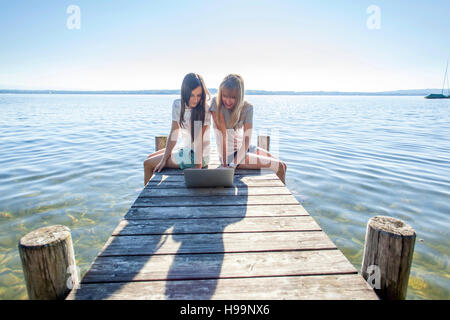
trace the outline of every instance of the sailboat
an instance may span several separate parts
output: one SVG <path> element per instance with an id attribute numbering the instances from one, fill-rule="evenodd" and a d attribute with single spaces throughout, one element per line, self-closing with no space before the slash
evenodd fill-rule
<path id="1" fill-rule="evenodd" d="M 444 81 L 443 85 L 442 92 L 441 94 L 430 94 L 425 97 L 427 99 L 450 99 L 450 84 L 448 80 L 448 62 L 447 60 L 447 65 L 444 77 Z M 448 88 L 448 95 L 444 95 L 444 91 L 446 80 L 449 87 Z"/>

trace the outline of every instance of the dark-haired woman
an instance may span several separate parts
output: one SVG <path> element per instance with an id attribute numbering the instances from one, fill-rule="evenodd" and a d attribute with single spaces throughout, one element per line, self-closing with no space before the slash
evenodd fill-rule
<path id="1" fill-rule="evenodd" d="M 160 172 L 164 167 L 173 168 L 201 168 L 207 165 L 209 160 L 209 129 L 211 116 L 207 102 L 207 95 L 209 97 L 209 93 L 201 76 L 194 73 L 189 73 L 184 77 L 181 89 L 181 98 L 174 101 L 172 107 L 172 125 L 166 147 L 148 156 L 144 163 L 144 185 L 147 184 L 154 172 Z M 174 149 L 178 139 L 180 131 L 183 144 L 180 148 Z"/>

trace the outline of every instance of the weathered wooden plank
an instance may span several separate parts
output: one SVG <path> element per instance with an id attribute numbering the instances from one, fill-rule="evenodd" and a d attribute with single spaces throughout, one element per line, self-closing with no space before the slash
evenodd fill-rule
<path id="1" fill-rule="evenodd" d="M 112 234 L 113 236 L 132 235 L 142 235 L 178 233 L 207 233 L 230 232 L 264 232 L 287 231 L 321 231 L 321 229 L 311 216 L 291 216 L 289 217 L 266 217 L 262 218 L 256 217 L 239 217 L 208 219 L 179 219 L 175 222 L 172 218 L 166 221 L 156 220 L 121 220 Z M 168 225 L 172 226 L 176 223 L 176 227 L 169 230 L 163 228 Z"/>
<path id="2" fill-rule="evenodd" d="M 273 180 L 265 179 L 258 179 L 248 180 L 245 182 L 235 179 L 234 184 L 233 182 L 233 187 L 223 187 L 226 188 L 240 188 L 244 187 L 249 188 L 272 187 L 284 187 L 285 185 L 279 180 L 271 179 Z M 154 189 L 164 189 L 183 188 L 187 188 L 184 182 L 184 177 L 183 180 L 177 181 L 164 181 L 164 183 L 157 183 L 149 181 L 145 188 L 153 190 Z M 179 177 L 181 176 L 176 176 Z"/>
<path id="3" fill-rule="evenodd" d="M 262 175 L 266 174 L 273 173 L 273 171 L 268 169 L 239 169 L 235 168 L 235 174 L 242 175 Z M 157 175 L 162 174 L 169 175 L 184 175 L 183 170 L 177 169 L 168 168 L 164 168 L 161 172 L 157 173 L 154 174 Z"/>
<path id="4" fill-rule="evenodd" d="M 184 182 L 185 180 L 184 175 L 177 174 L 177 175 L 172 174 L 156 173 L 149 181 L 149 183 L 156 184 L 171 182 Z M 267 173 L 260 175 L 243 175 L 235 174 L 234 179 L 234 183 L 241 181 L 244 182 L 258 180 L 280 180 L 275 174 L 271 173 Z"/>
<path id="5" fill-rule="evenodd" d="M 246 187 L 212 188 L 177 188 L 171 189 L 163 188 L 159 189 L 155 188 L 144 188 L 139 197 L 169 197 L 188 196 L 192 197 L 203 196 L 235 196 L 268 195 L 291 195 L 291 193 L 285 186 L 279 187 L 270 187 L 250 188 Z"/>
<path id="6" fill-rule="evenodd" d="M 164 207 L 171 206 L 169 207 L 178 206 L 222 206 L 226 205 L 231 206 L 260 205 L 279 204 L 279 205 L 292 204 L 299 204 L 295 197 L 291 195 L 246 196 L 197 196 L 193 197 L 189 196 L 179 197 L 172 197 L 169 199 L 166 197 L 156 197 L 152 198 L 142 197 L 138 197 L 135 201 L 132 207 Z M 235 210 L 241 210 L 240 208 Z"/>
<path id="7" fill-rule="evenodd" d="M 301 251 L 279 252 L 218 254 L 172 255 L 99 257 L 91 267 L 84 277 L 82 283 L 129 281 L 206 279 L 223 278 L 273 276 L 335 274 L 356 274 L 357 270 L 353 267 L 341 252 L 337 250 Z"/>
<path id="8" fill-rule="evenodd" d="M 102 256 L 169 254 L 198 253 L 250 252 L 267 251 L 306 250 L 328 249 L 332 249 L 336 248 L 335 244 L 328 238 L 324 232 L 318 231 L 304 231 L 300 232 L 276 232 L 232 233 L 196 234 L 143 235 L 139 236 L 113 236 L 108 239 L 100 254 Z M 171 224 L 161 224 L 161 228 L 166 230 L 170 228 L 177 229 L 176 220 Z"/>
<path id="9" fill-rule="evenodd" d="M 376 300 L 377 296 L 358 273 L 348 275 L 301 276 L 246 278 L 195 280 L 154 281 L 144 282 L 85 284 L 79 290 L 75 290 L 69 295 L 68 299 L 88 300 L 93 299 L 114 299 L 125 300 L 129 299 L 144 300 L 174 299 L 181 300 L 203 300 L 210 299 L 227 300 L 231 299 L 244 300 L 304 300 L 308 299 L 319 300 L 331 299 L 336 300 Z"/>
<path id="10" fill-rule="evenodd" d="M 212 206 L 190 207 L 177 207 L 175 211 L 173 207 L 144 207 L 130 208 L 124 219 L 173 219 L 196 218 L 209 218 L 232 217 L 256 217 L 285 216 L 309 215 L 307 211 L 299 204 L 293 205 L 264 205 L 260 206 L 256 205 L 252 206 Z"/>

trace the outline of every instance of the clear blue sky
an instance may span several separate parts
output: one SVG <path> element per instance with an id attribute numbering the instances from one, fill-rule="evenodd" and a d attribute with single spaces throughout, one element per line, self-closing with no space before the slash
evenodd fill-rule
<path id="1" fill-rule="evenodd" d="M 185 73 L 196 72 L 203 75 L 208 87 L 217 87 L 227 73 L 240 73 L 244 78 L 247 89 L 307 91 L 313 90 L 374 91 L 441 87 L 445 64 L 450 55 L 450 0 L 421 1 L 333 0 L 310 1 L 260 0 L 199 1 L 71 0 L 10 1 L 0 0 L 0 88 L 38 89 L 110 90 L 178 89 Z M 71 4 L 80 7 L 80 29 L 69 30 L 65 24 L 70 16 L 66 11 Z M 370 4 L 380 7 L 380 29 L 369 29 L 366 24 L 371 15 L 366 12 Z"/>

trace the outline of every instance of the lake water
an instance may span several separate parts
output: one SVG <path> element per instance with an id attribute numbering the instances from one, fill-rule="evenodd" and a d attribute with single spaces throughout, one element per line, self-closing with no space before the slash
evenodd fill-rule
<path id="1" fill-rule="evenodd" d="M 414 227 L 417 235 L 407 299 L 450 299 L 449 259 L 450 201 L 450 100 L 426 100 L 420 97 L 302 96 L 247 96 L 254 105 L 254 142 L 257 134 L 271 134 L 279 157 L 288 164 L 287 186 L 356 268 L 360 271 L 367 221 L 375 215 L 387 215 L 402 219 Z M 78 267 L 85 272 L 119 221 L 125 214 L 143 187 L 143 161 L 154 149 L 154 135 L 169 134 L 172 101 L 178 96 L 161 95 L 14 95 L 2 94 L 0 101 L 0 299 L 27 299 L 17 244 L 20 237 L 33 230 L 47 225 L 62 224 L 71 228 Z"/>

